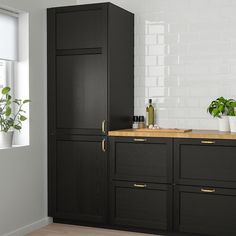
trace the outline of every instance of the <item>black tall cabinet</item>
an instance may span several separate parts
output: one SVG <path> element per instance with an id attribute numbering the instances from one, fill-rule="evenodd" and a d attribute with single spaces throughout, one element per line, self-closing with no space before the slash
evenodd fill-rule
<path id="1" fill-rule="evenodd" d="M 131 118 L 133 114 L 134 48 L 134 18 L 133 14 L 110 3 L 93 4 L 54 8 L 48 9 L 47 23 L 48 27 L 48 138 L 49 215 L 57 219 L 70 220 L 99 223 L 106 223 L 107 217 L 108 195 L 107 184 L 108 152 L 107 131 L 112 130 L 131 127 Z"/>

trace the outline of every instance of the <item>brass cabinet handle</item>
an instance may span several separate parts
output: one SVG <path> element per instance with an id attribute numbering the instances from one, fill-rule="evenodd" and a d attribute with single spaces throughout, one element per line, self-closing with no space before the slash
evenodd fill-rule
<path id="1" fill-rule="evenodd" d="M 213 193 L 217 191 L 214 189 L 207 189 L 201 188 L 201 192 L 208 193 Z"/>
<path id="2" fill-rule="evenodd" d="M 106 140 L 104 138 L 102 141 L 102 151 L 105 152 L 106 152 L 106 149 L 105 144 Z"/>
<path id="3" fill-rule="evenodd" d="M 215 144 L 215 141 L 201 141 L 202 144 Z"/>
<path id="4" fill-rule="evenodd" d="M 146 142 L 147 140 L 148 139 L 135 138 L 134 141 L 137 142 Z"/>
<path id="5" fill-rule="evenodd" d="M 134 187 L 141 188 L 146 188 L 148 186 L 145 184 L 134 184 Z"/>
<path id="6" fill-rule="evenodd" d="M 102 123 L 102 133 L 104 133 L 105 135 L 106 131 L 105 126 L 106 120 L 103 120 Z"/>

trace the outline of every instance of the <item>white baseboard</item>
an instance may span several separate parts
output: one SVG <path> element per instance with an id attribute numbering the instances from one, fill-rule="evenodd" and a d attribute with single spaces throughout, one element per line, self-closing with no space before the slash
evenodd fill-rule
<path id="1" fill-rule="evenodd" d="M 47 217 L 45 218 L 40 220 L 32 223 L 9 233 L 2 235 L 5 236 L 25 236 L 25 235 L 41 228 L 48 225 L 48 224 L 52 223 L 52 218 Z"/>

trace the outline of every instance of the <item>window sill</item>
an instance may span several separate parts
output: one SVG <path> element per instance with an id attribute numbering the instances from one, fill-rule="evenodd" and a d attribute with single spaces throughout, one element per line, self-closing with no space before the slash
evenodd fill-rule
<path id="1" fill-rule="evenodd" d="M 29 144 L 24 144 L 26 145 L 14 145 L 11 147 L 6 147 L 0 148 L 0 150 L 6 150 L 18 148 L 29 147 Z"/>

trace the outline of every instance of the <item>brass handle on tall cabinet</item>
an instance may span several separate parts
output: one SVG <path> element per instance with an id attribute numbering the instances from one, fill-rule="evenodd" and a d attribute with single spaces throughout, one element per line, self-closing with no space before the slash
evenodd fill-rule
<path id="1" fill-rule="evenodd" d="M 213 193 L 217 190 L 213 189 L 207 189 L 201 188 L 201 192 L 208 193 Z"/>
<path id="2" fill-rule="evenodd" d="M 106 149 L 105 144 L 106 140 L 104 138 L 102 141 L 102 151 L 105 152 L 106 152 Z"/>
<path id="3" fill-rule="evenodd" d="M 201 141 L 202 144 L 215 144 L 215 141 L 203 141 L 205 140 Z"/>
<path id="4" fill-rule="evenodd" d="M 105 126 L 106 120 L 103 120 L 102 123 L 102 133 L 104 133 L 105 135 L 106 131 Z"/>

